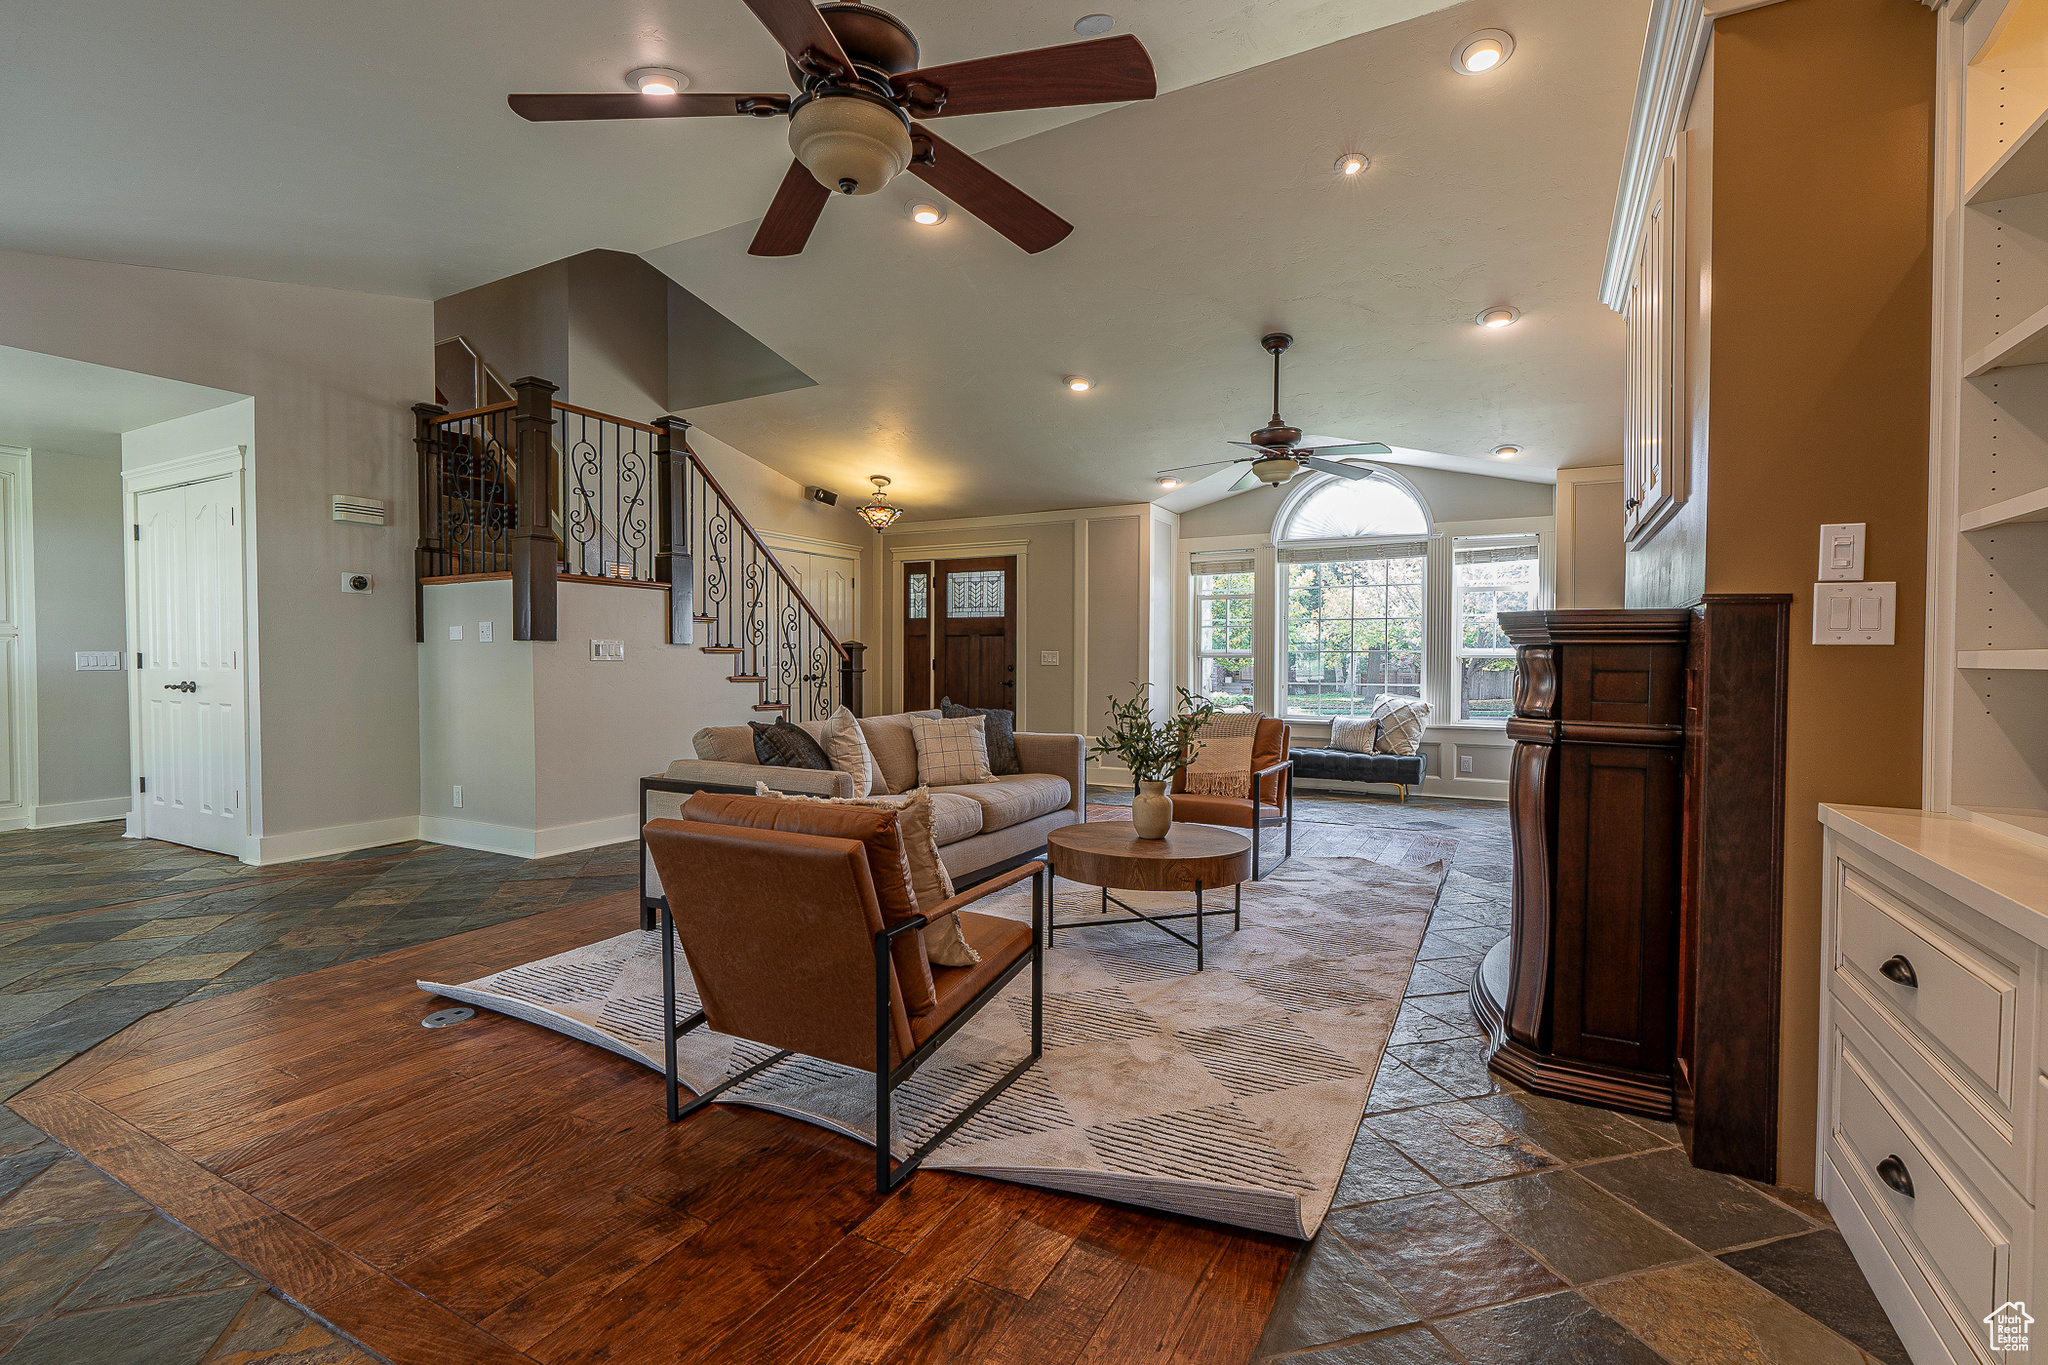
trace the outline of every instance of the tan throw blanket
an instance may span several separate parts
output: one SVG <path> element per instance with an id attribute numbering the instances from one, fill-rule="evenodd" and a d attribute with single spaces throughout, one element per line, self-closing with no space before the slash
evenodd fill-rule
<path id="1" fill-rule="evenodd" d="M 1248 799 L 1251 793 L 1251 768 L 1255 733 L 1262 716 L 1256 713 L 1219 713 L 1212 716 L 1194 736 L 1203 745 L 1185 769 L 1184 790 L 1188 793 Z"/>

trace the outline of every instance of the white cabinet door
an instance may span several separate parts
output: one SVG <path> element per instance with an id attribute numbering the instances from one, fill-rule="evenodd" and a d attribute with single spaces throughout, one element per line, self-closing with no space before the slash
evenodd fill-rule
<path id="1" fill-rule="evenodd" d="M 238 476 L 232 475 L 137 495 L 136 585 L 142 754 L 142 833 L 147 837 L 230 854 L 242 854 L 247 830 L 244 795 L 245 668 L 243 658 L 243 583 Z"/>
<path id="2" fill-rule="evenodd" d="M 1679 155 L 1665 161 L 1640 233 L 1635 276 L 1625 304 L 1625 384 L 1623 486 L 1624 539 L 1632 543 L 1661 526 L 1684 499 L 1685 461 L 1687 457 L 1685 336 L 1687 297 L 1684 284 L 1683 187 L 1683 139 Z"/>

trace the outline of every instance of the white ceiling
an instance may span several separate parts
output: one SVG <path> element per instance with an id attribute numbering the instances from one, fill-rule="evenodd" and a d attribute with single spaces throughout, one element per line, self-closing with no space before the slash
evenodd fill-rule
<path id="1" fill-rule="evenodd" d="M 72 454 L 119 457 L 122 433 L 240 401 L 241 395 L 197 385 L 14 348 L 0 347 L 0 444 L 60 450 Z"/>
<path id="2" fill-rule="evenodd" d="M 1394 445 L 1410 461 L 1498 476 L 1510 471 L 1487 453 L 1506 441 L 1528 451 L 1512 471 L 1525 478 L 1619 457 L 1622 322 L 1595 298 L 1648 6 L 1645 0 L 1476 0 L 1009 143 L 983 159 L 1076 224 L 1074 235 L 1041 256 L 1025 255 L 962 212 L 927 230 L 903 218 L 919 182 L 831 204 L 803 256 L 772 260 L 747 257 L 748 223 L 644 253 L 648 259 L 818 381 L 816 386 L 689 413 L 711 433 L 803 482 L 860 494 L 870 472 L 892 476 L 891 495 L 917 518 L 995 514 L 1158 498 L 1153 470 L 1237 453 L 1220 443 L 1262 425 L 1269 411 L 1269 364 L 1256 339 L 1273 328 L 1296 335 L 1283 372 L 1283 413 L 1309 432 Z M 1486 77 L 1459 76 L 1447 64 L 1454 39 L 1492 25 L 1516 34 L 1514 58 Z M 1520 308 L 1523 320 L 1498 332 L 1474 326 L 1475 313 L 1499 302 Z M 1367 152 L 1374 164 L 1354 180 L 1331 172 L 1344 151 Z M 1167 505 L 1210 501 L 1230 479 L 1214 478 Z M 1099 386 L 1075 397 L 1059 381 L 1079 371 Z"/>
<path id="3" fill-rule="evenodd" d="M 649 63 L 680 67 L 701 91 L 786 91 L 782 54 L 739 0 L 356 0 L 348 5 L 219 0 L 127 5 L 81 0 L 12 0 L 0 52 L 0 245 L 10 249 L 434 298 L 596 247 L 642 251 L 760 217 L 789 162 L 783 121 L 725 118 L 600 125 L 529 125 L 506 109 L 514 91 L 625 91 L 624 72 Z M 1176 90 L 1442 7 L 1443 0 L 1114 0 L 1120 31 L 1139 33 L 1152 53 L 1163 90 Z M 888 6 L 918 32 L 926 65 L 1072 41 L 1080 0 L 894 0 Z M 946 136 L 971 152 L 1090 114 L 1100 107 L 946 120 Z"/>

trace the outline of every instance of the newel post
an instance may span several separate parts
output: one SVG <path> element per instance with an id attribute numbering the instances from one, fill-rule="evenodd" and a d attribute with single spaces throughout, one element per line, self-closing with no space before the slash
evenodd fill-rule
<path id="1" fill-rule="evenodd" d="M 673 645 L 688 645 L 694 640 L 694 567 L 688 541 L 687 491 L 690 452 L 687 443 L 688 421 L 671 415 L 654 418 L 656 465 L 660 482 L 656 501 L 657 515 L 654 579 L 669 586 L 668 642 Z"/>
<path id="2" fill-rule="evenodd" d="M 543 379 L 528 376 L 513 383 L 517 404 L 515 420 L 518 520 L 512 536 L 513 638 L 520 641 L 557 639 L 557 567 L 559 548 L 550 521 L 550 493 L 552 481 L 553 396 L 557 386 Z"/>
<path id="3" fill-rule="evenodd" d="M 842 646 L 845 652 L 845 659 L 841 666 L 841 689 L 842 703 L 857 717 L 864 715 L 863 697 L 864 655 L 867 647 L 863 642 L 847 641 Z"/>
<path id="4" fill-rule="evenodd" d="M 446 415 L 445 406 L 429 403 L 413 404 L 418 484 L 417 518 L 418 528 L 415 557 L 416 641 L 424 643 L 424 598 L 421 580 L 441 571 L 441 529 L 439 435 L 435 420 Z"/>

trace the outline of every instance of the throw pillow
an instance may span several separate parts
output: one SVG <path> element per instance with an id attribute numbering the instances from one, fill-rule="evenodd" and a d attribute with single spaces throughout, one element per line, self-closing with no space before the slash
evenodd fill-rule
<path id="1" fill-rule="evenodd" d="M 877 791 L 877 770 L 857 719 L 847 707 L 841 705 L 822 725 L 821 744 L 833 768 L 850 776 L 853 781 L 853 797 L 867 797 Z"/>
<path id="2" fill-rule="evenodd" d="M 957 705 L 942 697 L 940 708 L 942 717 L 955 719 L 978 715 L 985 717 L 987 722 L 985 734 L 991 771 L 996 776 L 1020 774 L 1021 768 L 1014 740 L 1014 711 L 1004 709 L 976 708 Z"/>
<path id="3" fill-rule="evenodd" d="M 806 731 L 782 718 L 770 724 L 751 723 L 756 761 L 762 766 L 800 768 L 830 771 L 834 766 L 825 751 Z"/>
<path id="4" fill-rule="evenodd" d="M 1372 717 L 1378 728 L 1374 752 L 1401 755 L 1415 755 L 1431 709 L 1427 704 L 1412 698 L 1383 694 L 1377 698 Z"/>
<path id="5" fill-rule="evenodd" d="M 944 866 L 934 832 L 930 798 L 926 787 L 903 795 L 840 798 L 823 798 L 778 792 L 757 781 L 756 796 L 898 810 L 905 855 L 909 864 L 913 893 L 922 914 L 955 895 L 953 884 Z M 955 912 L 931 920 L 921 933 L 929 960 L 943 966 L 972 966 L 981 960 L 977 951 L 965 939 Z"/>
<path id="6" fill-rule="evenodd" d="M 916 752 L 919 784 L 932 787 L 987 783 L 996 781 L 989 764 L 986 736 L 986 718 L 980 714 L 960 719 L 938 719 L 916 718 L 910 724 Z"/>
<path id="7" fill-rule="evenodd" d="M 938 711 L 928 710 L 861 718 L 859 724 L 875 762 L 877 780 L 870 794 L 890 794 L 911 789 L 918 785 L 916 751 L 910 727 L 916 716 L 938 717 Z"/>
<path id="8" fill-rule="evenodd" d="M 1375 751 L 1378 733 L 1378 721 L 1372 716 L 1337 716 L 1332 718 L 1330 748 L 1343 751 L 1369 754 Z"/>

